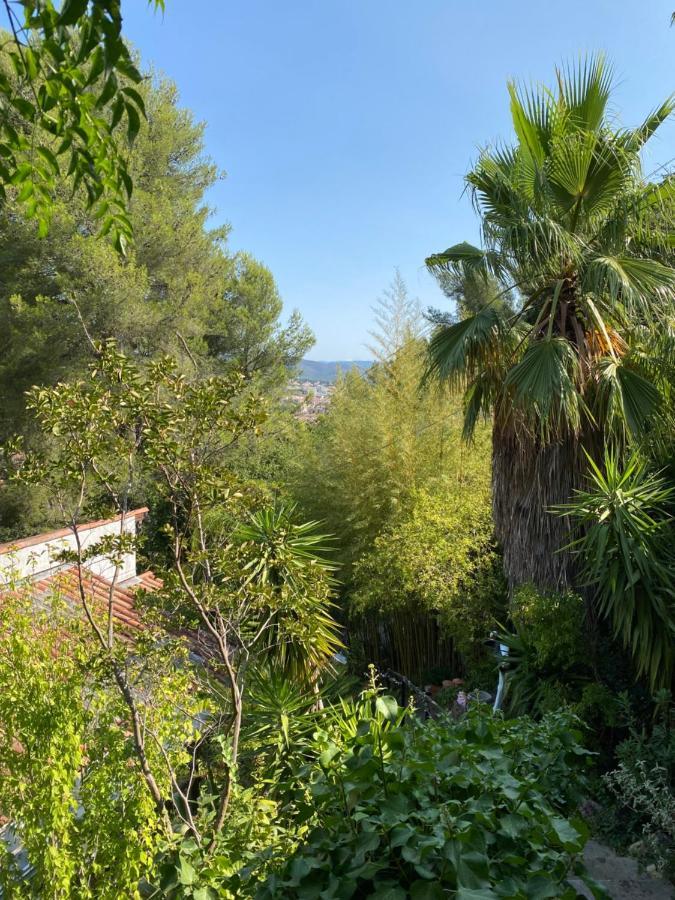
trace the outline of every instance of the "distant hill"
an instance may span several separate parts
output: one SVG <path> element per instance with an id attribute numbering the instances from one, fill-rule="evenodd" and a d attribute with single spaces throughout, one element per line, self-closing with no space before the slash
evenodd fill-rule
<path id="1" fill-rule="evenodd" d="M 373 361 L 369 360 L 325 361 L 321 361 L 302 359 L 299 367 L 300 373 L 300 378 L 304 380 L 328 383 L 332 383 L 336 380 L 338 368 L 343 372 L 355 367 L 359 368 L 363 372 L 372 366 Z"/>

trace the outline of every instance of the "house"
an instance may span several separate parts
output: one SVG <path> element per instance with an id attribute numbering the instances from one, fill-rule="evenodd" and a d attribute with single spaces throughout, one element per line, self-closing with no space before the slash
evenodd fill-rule
<path id="1" fill-rule="evenodd" d="M 45 606 L 54 593 L 77 608 L 81 605 L 80 580 L 75 566 L 58 558 L 63 551 L 76 551 L 78 541 L 83 552 L 105 538 L 113 537 L 123 533 L 135 536 L 140 525 L 149 511 L 145 506 L 125 514 L 77 525 L 77 539 L 72 529 L 66 528 L 10 542 L 0 544 L 0 602 L 3 587 L 29 589 L 34 604 Z M 133 639 L 133 633 L 143 627 L 135 602 L 135 590 L 155 591 L 162 586 L 162 582 L 150 570 L 137 575 L 136 549 L 132 547 L 124 554 L 115 576 L 116 565 L 102 553 L 83 562 L 82 589 L 94 608 L 105 609 L 112 599 L 113 616 L 118 632 L 129 639 Z"/>

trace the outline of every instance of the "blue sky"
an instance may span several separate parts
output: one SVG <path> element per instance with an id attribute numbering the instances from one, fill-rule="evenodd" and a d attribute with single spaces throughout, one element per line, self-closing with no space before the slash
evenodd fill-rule
<path id="1" fill-rule="evenodd" d="M 635 124 L 675 88 L 675 28 L 668 28 L 674 0 L 307 0 L 166 0 L 166 15 L 153 14 L 141 0 L 124 2 L 125 31 L 145 59 L 177 82 L 182 102 L 207 124 L 207 151 L 228 176 L 211 191 L 214 221 L 232 224 L 231 248 L 248 250 L 272 268 L 288 310 L 298 307 L 318 337 L 310 356 L 317 359 L 365 358 L 372 304 L 399 268 L 410 289 L 426 305 L 442 305 L 444 299 L 423 267 L 424 256 L 463 239 L 477 240 L 477 224 L 461 179 L 483 143 L 510 136 L 506 82 L 509 77 L 550 81 L 555 64 L 587 51 L 604 50 L 614 63 L 617 78 L 616 113 L 625 125 Z M 646 161 L 648 171 L 675 156 L 675 123 L 670 122 L 657 137 Z"/>

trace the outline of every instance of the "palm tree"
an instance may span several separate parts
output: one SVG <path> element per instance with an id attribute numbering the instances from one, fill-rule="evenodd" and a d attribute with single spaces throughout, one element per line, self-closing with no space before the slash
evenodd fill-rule
<path id="1" fill-rule="evenodd" d="M 465 436 L 470 437 L 478 417 L 493 417 L 493 502 L 496 533 L 504 548 L 505 570 L 511 586 L 528 581 L 543 587 L 560 588 L 572 581 L 571 554 L 557 551 L 569 541 L 566 522 L 548 512 L 552 506 L 567 501 L 580 480 L 587 450 L 593 456 L 608 441 L 625 441 L 644 432 L 659 406 L 658 370 L 649 347 L 654 330 L 672 330 L 675 295 L 675 237 L 672 226 L 675 203 L 675 179 L 668 175 L 655 182 L 643 177 L 640 159 L 643 146 L 675 108 L 674 97 L 667 99 L 636 129 L 620 129 L 607 114 L 613 75 L 601 55 L 557 72 L 556 89 L 509 87 L 516 144 L 484 150 L 466 179 L 481 221 L 482 245 L 458 244 L 425 260 L 431 272 L 500 283 L 504 297 L 514 291 L 520 300 L 514 314 L 505 303 L 491 302 L 454 324 L 440 322 L 429 340 L 429 375 L 465 392 Z"/>

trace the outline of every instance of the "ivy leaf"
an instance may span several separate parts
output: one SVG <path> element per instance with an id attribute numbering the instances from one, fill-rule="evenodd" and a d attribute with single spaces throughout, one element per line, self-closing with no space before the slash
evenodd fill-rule
<path id="1" fill-rule="evenodd" d="M 562 818 L 553 818 L 551 823 L 556 834 L 560 842 L 566 850 L 573 852 L 580 850 L 583 844 L 583 837 L 577 829 L 568 821 Z"/>
<path id="2" fill-rule="evenodd" d="M 192 895 L 195 900 L 212 900 L 216 895 L 212 889 L 208 887 L 201 887 L 194 890 Z"/>

